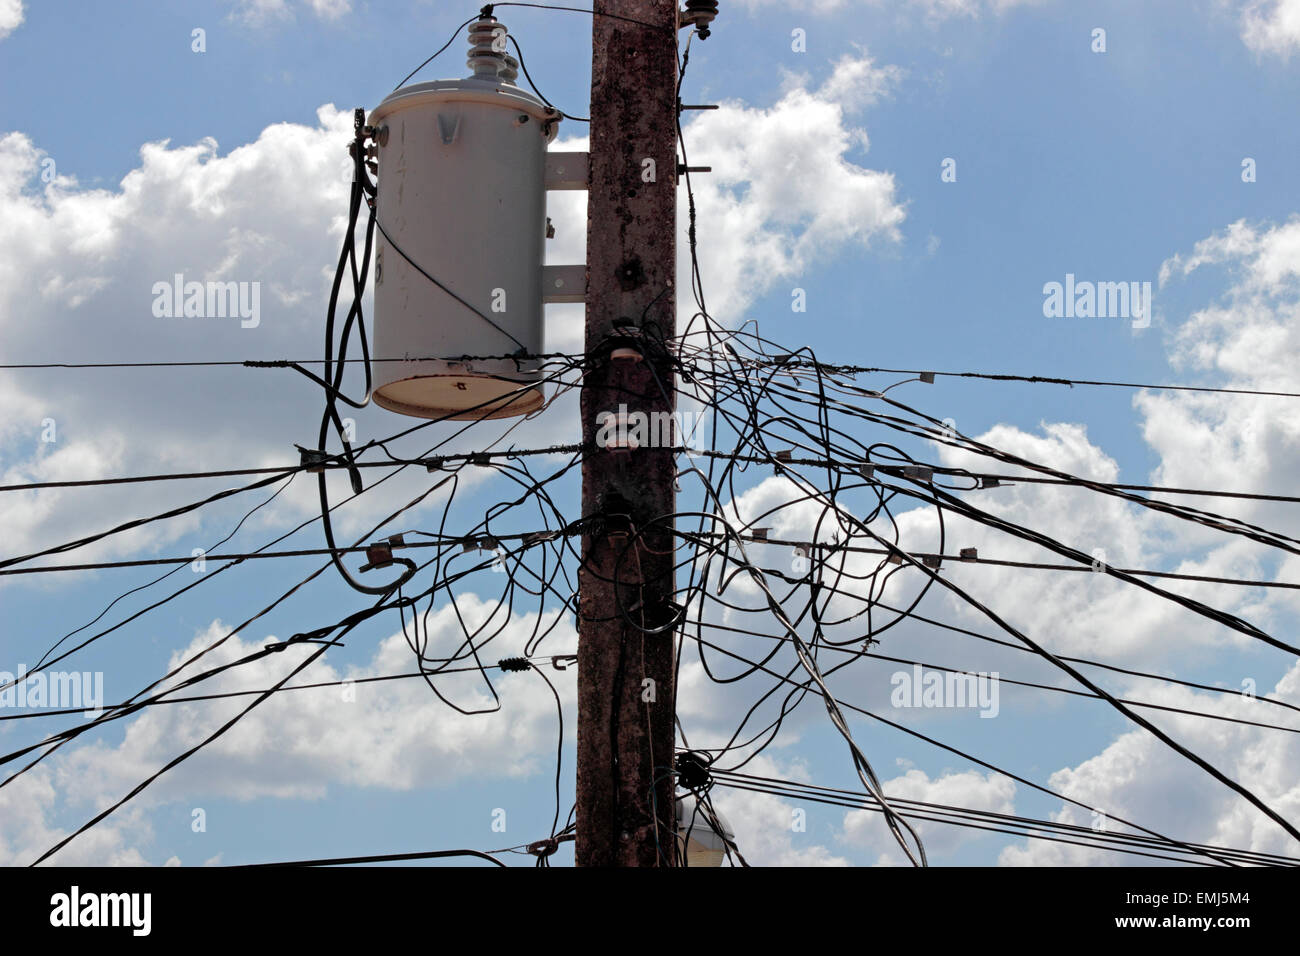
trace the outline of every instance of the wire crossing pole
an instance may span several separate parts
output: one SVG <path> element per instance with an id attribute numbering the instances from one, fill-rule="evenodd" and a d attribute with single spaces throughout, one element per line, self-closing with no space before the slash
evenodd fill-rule
<path id="1" fill-rule="evenodd" d="M 590 127 L 585 344 L 588 366 L 581 395 L 584 445 L 582 508 L 587 519 L 579 575 L 576 863 L 580 866 L 650 866 L 674 864 L 676 828 L 672 766 L 675 734 L 674 615 L 669 605 L 674 592 L 672 516 L 675 505 L 674 428 L 664 427 L 675 407 L 674 374 L 661 343 L 675 335 L 676 101 L 678 11 L 675 0 L 594 0 Z M 628 451 L 601 448 L 599 415 L 626 411 L 627 435 L 642 446 Z M 642 358 L 612 357 L 611 349 L 631 346 Z"/>

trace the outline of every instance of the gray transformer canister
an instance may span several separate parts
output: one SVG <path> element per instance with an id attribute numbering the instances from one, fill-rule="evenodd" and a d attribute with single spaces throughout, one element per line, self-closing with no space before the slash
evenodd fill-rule
<path id="1" fill-rule="evenodd" d="M 443 80 L 404 87 L 385 98 L 368 119 L 378 146 L 377 221 L 389 238 L 377 230 L 374 275 L 374 357 L 399 360 L 374 363 L 374 401 L 381 406 L 403 414 L 425 418 L 480 419 L 525 415 L 543 406 L 539 360 L 456 358 L 462 356 L 505 356 L 522 350 L 533 356 L 543 351 L 543 263 L 546 228 L 546 152 L 557 131 L 559 114 L 513 84 L 513 59 L 490 51 L 491 28 L 476 23 L 480 43 L 469 59 L 476 75 L 462 80 Z"/>

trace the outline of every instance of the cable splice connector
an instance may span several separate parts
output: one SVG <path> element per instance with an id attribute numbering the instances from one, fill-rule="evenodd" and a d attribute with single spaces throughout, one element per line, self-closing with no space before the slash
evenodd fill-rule
<path id="1" fill-rule="evenodd" d="M 532 669 L 532 664 L 527 658 L 519 657 L 512 657 L 499 660 L 498 665 L 503 672 L 522 672 Z"/>

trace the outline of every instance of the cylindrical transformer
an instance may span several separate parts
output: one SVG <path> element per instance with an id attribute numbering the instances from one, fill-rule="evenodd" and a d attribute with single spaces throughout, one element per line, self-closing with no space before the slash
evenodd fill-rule
<path id="1" fill-rule="evenodd" d="M 542 269 L 546 226 L 544 173 L 547 145 L 556 136 L 559 114 L 514 84 L 514 59 L 504 53 L 505 28 L 488 18 L 471 26 L 470 78 L 422 83 L 399 89 L 384 99 L 368 118 L 378 145 L 377 229 L 374 274 L 374 357 L 399 360 L 374 363 L 375 403 L 394 411 L 423 418 L 482 419 L 529 414 L 544 404 L 537 359 L 476 357 L 541 353 L 543 346 Z"/>

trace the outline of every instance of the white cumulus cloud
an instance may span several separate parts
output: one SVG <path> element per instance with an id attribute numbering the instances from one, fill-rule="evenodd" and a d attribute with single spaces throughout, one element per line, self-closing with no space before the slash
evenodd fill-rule
<path id="1" fill-rule="evenodd" d="M 24 9 L 22 0 L 0 0 L 0 39 L 4 38 L 14 31 L 24 21 Z"/>

